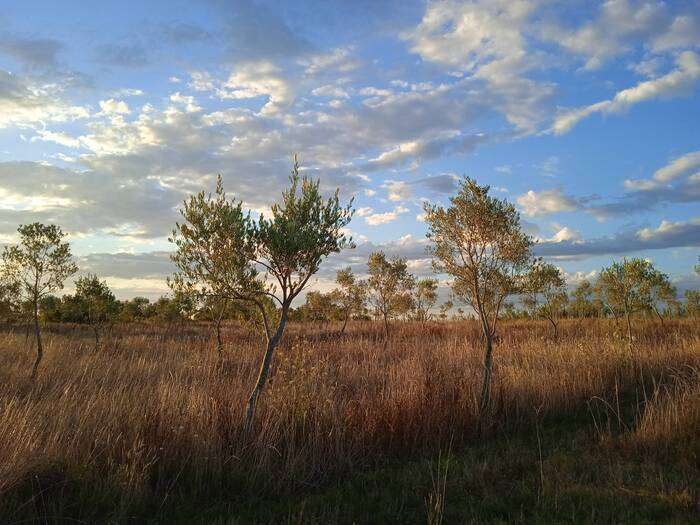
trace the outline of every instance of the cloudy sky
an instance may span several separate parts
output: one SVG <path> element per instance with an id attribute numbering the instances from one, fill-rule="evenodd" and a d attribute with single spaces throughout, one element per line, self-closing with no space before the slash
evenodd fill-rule
<path id="1" fill-rule="evenodd" d="M 82 269 L 101 274 L 122 298 L 138 294 L 154 297 L 165 291 L 164 276 L 170 272 L 168 239 L 181 201 L 193 192 L 212 188 L 219 172 L 226 189 L 255 211 L 264 210 L 279 194 L 288 177 L 291 154 L 298 152 L 306 170 L 320 178 L 325 189 L 340 187 L 345 198 L 355 195 L 356 215 L 350 226 L 359 247 L 327 262 L 314 285 L 323 288 L 338 266 L 352 263 L 361 274 L 368 253 L 377 247 L 408 258 L 416 274 L 429 273 L 421 214 L 423 201 L 446 202 L 461 176 L 469 175 L 517 205 L 527 228 L 538 241 L 536 251 L 563 268 L 572 284 L 619 257 L 640 255 L 651 258 L 683 287 L 700 285 L 691 272 L 700 250 L 700 8 L 699 1 L 576 0 L 374 1 L 153 0 L 109 2 L 6 0 L 0 13 L 0 244 L 14 241 L 17 224 L 35 221 L 59 223 L 68 233 Z"/>

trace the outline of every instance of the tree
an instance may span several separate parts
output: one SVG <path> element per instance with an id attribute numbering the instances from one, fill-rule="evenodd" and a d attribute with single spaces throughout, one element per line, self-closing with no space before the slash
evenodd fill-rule
<path id="1" fill-rule="evenodd" d="M 452 285 L 454 295 L 469 304 L 478 316 L 485 342 L 484 371 L 480 407 L 480 413 L 484 415 L 489 405 L 493 355 L 493 342 L 500 310 L 506 297 L 518 291 L 520 283 L 530 257 L 531 239 L 521 231 L 519 214 L 512 204 L 489 195 L 489 186 L 480 186 L 472 179 L 466 178 L 461 182 L 458 194 L 450 198 L 450 206 L 446 208 L 436 205 L 425 204 L 426 220 L 428 226 L 429 252 L 434 256 L 433 265 L 438 273 L 446 273 L 454 278 Z"/>
<path id="2" fill-rule="evenodd" d="M 306 294 L 305 302 L 299 310 L 304 320 L 315 321 L 329 321 L 340 318 L 339 308 L 335 302 L 335 297 L 333 293 L 325 293 L 318 291 L 311 291 Z"/>
<path id="3" fill-rule="evenodd" d="M 18 227 L 20 240 L 18 244 L 5 247 L 2 256 L 2 281 L 16 288 L 22 298 L 31 304 L 37 350 L 37 354 L 31 375 L 32 381 L 36 378 L 43 355 L 43 347 L 39 319 L 39 308 L 42 298 L 63 288 L 65 280 L 78 270 L 72 259 L 69 243 L 64 242 L 64 234 L 58 225 L 46 225 L 36 222 Z"/>
<path id="4" fill-rule="evenodd" d="M 383 320 L 384 334 L 384 344 L 387 345 L 389 334 L 389 321 L 401 313 L 406 303 L 406 299 L 413 284 L 413 279 L 408 271 L 406 260 L 401 258 L 388 259 L 383 251 L 379 251 L 370 254 L 368 261 L 368 273 L 367 286 L 370 302 L 376 313 Z"/>
<path id="5" fill-rule="evenodd" d="M 696 317 L 700 317 L 700 291 L 696 290 L 687 290 L 683 293 L 686 300 L 685 311 L 687 315 L 694 318 Z"/>
<path id="6" fill-rule="evenodd" d="M 437 301 L 438 295 L 438 283 L 437 279 L 431 278 L 425 278 L 417 281 L 413 293 L 413 308 L 415 312 L 417 320 L 424 326 L 431 316 L 430 311 Z"/>
<path id="7" fill-rule="evenodd" d="M 86 317 L 85 321 L 92 327 L 95 339 L 95 349 L 99 347 L 100 330 L 107 323 L 114 319 L 119 309 L 119 305 L 114 295 L 105 281 L 101 281 L 97 275 L 91 274 L 80 278 L 75 283 L 76 287 L 75 298 L 83 308 Z"/>
<path id="8" fill-rule="evenodd" d="M 171 282 L 173 286 L 203 297 L 209 296 L 250 301 L 258 307 L 262 320 L 267 343 L 256 382 L 247 402 L 245 430 L 250 430 L 257 401 L 266 384 L 273 355 L 283 335 L 292 302 L 301 292 L 327 256 L 353 244 L 342 231 L 352 217 L 352 201 L 346 206 L 341 206 L 338 189 L 329 199 L 322 196 L 319 181 L 300 176 L 298 160 L 295 156 L 289 188 L 283 192 L 281 203 L 272 204 L 270 217 L 261 214 L 257 220 L 242 212 L 242 202 L 227 199 L 219 177 L 215 195 L 200 193 L 187 200 L 181 213 L 186 222 L 177 225 L 171 239 L 177 247 L 173 258 L 178 270 Z M 280 309 L 272 320 L 262 297 L 272 298 Z"/>
<path id="9" fill-rule="evenodd" d="M 626 319 L 628 342 L 631 347 L 633 341 L 631 317 L 635 312 L 649 309 L 651 303 L 650 292 L 650 287 L 655 275 L 655 270 L 649 261 L 637 258 L 633 258 L 613 263 L 610 267 L 602 269 L 596 288 L 600 299 L 616 318 L 624 315 Z"/>
<path id="10" fill-rule="evenodd" d="M 361 312 L 364 308 L 366 300 L 366 284 L 362 281 L 357 281 L 350 267 L 338 271 L 336 275 L 336 282 L 340 287 L 334 291 L 334 296 L 335 300 L 340 307 L 343 313 L 343 324 L 341 330 L 341 336 L 345 331 L 349 320 L 353 314 Z"/>
<path id="11" fill-rule="evenodd" d="M 594 287 L 589 280 L 583 279 L 571 293 L 570 308 L 571 313 L 576 317 L 594 317 L 598 313 L 599 309 L 596 305 L 594 295 L 595 291 Z"/>
<path id="12" fill-rule="evenodd" d="M 539 316 L 549 321 L 552 326 L 554 339 L 558 338 L 558 321 L 567 302 L 566 282 L 559 268 L 540 259 L 536 259 L 526 277 L 524 288 L 524 305 L 529 308 L 533 316 Z"/>
<path id="13" fill-rule="evenodd" d="M 645 289 L 648 303 L 647 307 L 657 315 L 662 325 L 664 324 L 664 316 L 659 308 L 659 304 L 665 304 L 667 311 L 672 311 L 674 306 L 678 304 L 676 287 L 672 285 L 667 275 L 654 268 L 650 268 L 646 276 Z"/>
<path id="14" fill-rule="evenodd" d="M 10 322 L 14 321 L 21 311 L 21 306 L 18 302 L 19 292 L 19 288 L 18 283 L 8 282 L 3 282 L 3 277 L 0 271 L 0 319 L 6 322 Z"/>
<path id="15" fill-rule="evenodd" d="M 452 300 L 448 300 L 442 304 L 439 308 L 440 313 L 439 314 L 440 319 L 443 320 L 447 320 L 449 311 L 454 307 L 454 304 Z"/>

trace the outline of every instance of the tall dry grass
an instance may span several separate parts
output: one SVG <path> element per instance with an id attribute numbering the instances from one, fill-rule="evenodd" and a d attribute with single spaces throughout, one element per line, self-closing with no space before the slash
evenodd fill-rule
<path id="1" fill-rule="evenodd" d="M 132 325 L 117 328 L 98 352 L 88 331 L 66 325 L 47 329 L 45 357 L 36 385 L 29 381 L 32 356 L 22 330 L 0 332 L 0 511 L 23 513 L 22 506 L 49 513 L 68 500 L 107 506 L 112 516 L 155 501 L 161 508 L 180 495 L 214 495 L 281 494 L 316 486 L 333 477 L 379 464 L 389 459 L 431 454 L 514 429 L 531 428 L 542 419 L 577 416 L 590 418 L 598 428 L 614 431 L 638 422 L 631 439 L 634 446 L 648 447 L 677 438 L 698 422 L 698 370 L 700 366 L 700 333 L 692 321 L 669 321 L 664 328 L 652 322 L 638 323 L 636 345 L 630 350 L 611 322 L 603 320 L 563 320 L 558 341 L 551 340 L 548 325 L 538 322 L 512 322 L 503 324 L 495 354 L 492 410 L 484 433 L 476 433 L 482 352 L 477 325 L 470 322 L 394 326 L 391 343 L 384 350 L 379 325 L 358 322 L 341 338 L 335 326 L 292 325 L 275 359 L 272 380 L 261 399 L 252 435 L 243 435 L 244 404 L 255 378 L 263 344 L 258 335 L 244 326 L 225 326 L 226 352 L 223 361 L 218 360 L 209 327 Z"/>

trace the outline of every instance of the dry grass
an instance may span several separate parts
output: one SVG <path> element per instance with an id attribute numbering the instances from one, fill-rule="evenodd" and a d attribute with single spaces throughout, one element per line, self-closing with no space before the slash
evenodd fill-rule
<path id="1" fill-rule="evenodd" d="M 272 380 L 260 403 L 252 436 L 242 435 L 243 408 L 257 370 L 263 341 L 246 327 L 230 325 L 225 328 L 226 358 L 219 363 L 208 326 L 163 327 L 140 325 L 121 327 L 96 353 L 89 333 L 66 325 L 47 330 L 46 354 L 36 386 L 29 383 L 32 355 L 20 330 L 0 332 L 0 516 L 74 515 L 69 502 L 91 505 L 94 514 L 120 518 L 138 509 L 155 514 L 183 495 L 194 499 L 296 493 L 359 470 L 375 468 L 391 460 L 432 455 L 511 432 L 533 429 L 538 422 L 579 414 L 592 422 L 602 436 L 624 433 L 628 450 L 669 454 L 691 441 L 690 453 L 698 453 L 700 336 L 692 321 L 667 322 L 663 329 L 653 322 L 639 323 L 637 342 L 631 351 L 609 321 L 562 321 L 560 341 L 552 341 L 544 322 L 504 323 L 496 350 L 492 409 L 485 436 L 476 434 L 482 356 L 477 328 L 469 322 L 429 325 L 424 331 L 417 325 L 396 325 L 388 349 L 382 349 L 380 325 L 357 324 L 342 338 L 331 327 L 292 326 L 275 358 Z M 445 502 L 429 503 L 438 509 Z"/>

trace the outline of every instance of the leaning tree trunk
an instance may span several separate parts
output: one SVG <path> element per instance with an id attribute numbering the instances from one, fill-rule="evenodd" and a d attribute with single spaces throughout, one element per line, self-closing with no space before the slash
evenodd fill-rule
<path id="1" fill-rule="evenodd" d="M 656 306 L 653 306 L 653 310 L 658 317 L 660 321 L 662 328 L 664 325 L 664 318 L 662 314 L 661 314 Z"/>
<path id="2" fill-rule="evenodd" d="M 345 311 L 345 313 L 343 325 L 341 329 L 340 335 L 343 335 L 346 329 L 348 323 L 349 315 L 349 309 Z"/>
<path id="3" fill-rule="evenodd" d="M 490 389 L 492 374 L 492 367 L 493 361 L 492 356 L 493 352 L 492 337 L 491 333 L 485 330 L 486 345 L 484 359 L 484 371 L 480 404 L 479 411 L 480 419 L 482 419 L 487 412 L 490 402 Z"/>
<path id="4" fill-rule="evenodd" d="M 630 316 L 629 310 L 625 312 L 626 318 L 627 331 L 628 339 L 628 343 L 631 348 L 632 345 L 632 330 Z"/>
<path id="5" fill-rule="evenodd" d="M 99 325 L 96 323 L 93 324 L 93 329 L 95 341 L 95 351 L 99 351 Z"/>
<path id="6" fill-rule="evenodd" d="M 35 301 L 34 308 L 34 325 L 35 337 L 37 345 L 37 354 L 35 362 L 33 366 L 31 377 L 33 382 L 36 378 L 38 373 L 38 369 L 41 361 L 43 357 L 43 348 L 40 329 L 38 311 L 38 301 Z"/>
<path id="7" fill-rule="evenodd" d="M 247 435 L 251 430 L 257 401 L 264 388 L 268 378 L 270 365 L 272 360 L 273 354 L 280 341 L 283 334 L 287 318 L 289 305 L 283 308 L 278 327 L 273 336 L 269 338 L 266 349 L 255 386 L 250 395 L 247 405 L 244 431 Z"/>
<path id="8" fill-rule="evenodd" d="M 553 330 L 553 335 L 555 342 L 558 338 L 558 326 L 554 319 L 550 318 L 547 320 L 549 320 L 552 326 Z"/>
<path id="9" fill-rule="evenodd" d="M 217 343 L 217 352 L 219 357 L 223 357 L 223 343 L 221 335 L 221 327 L 223 312 L 217 317 L 215 324 L 215 328 Z"/>

